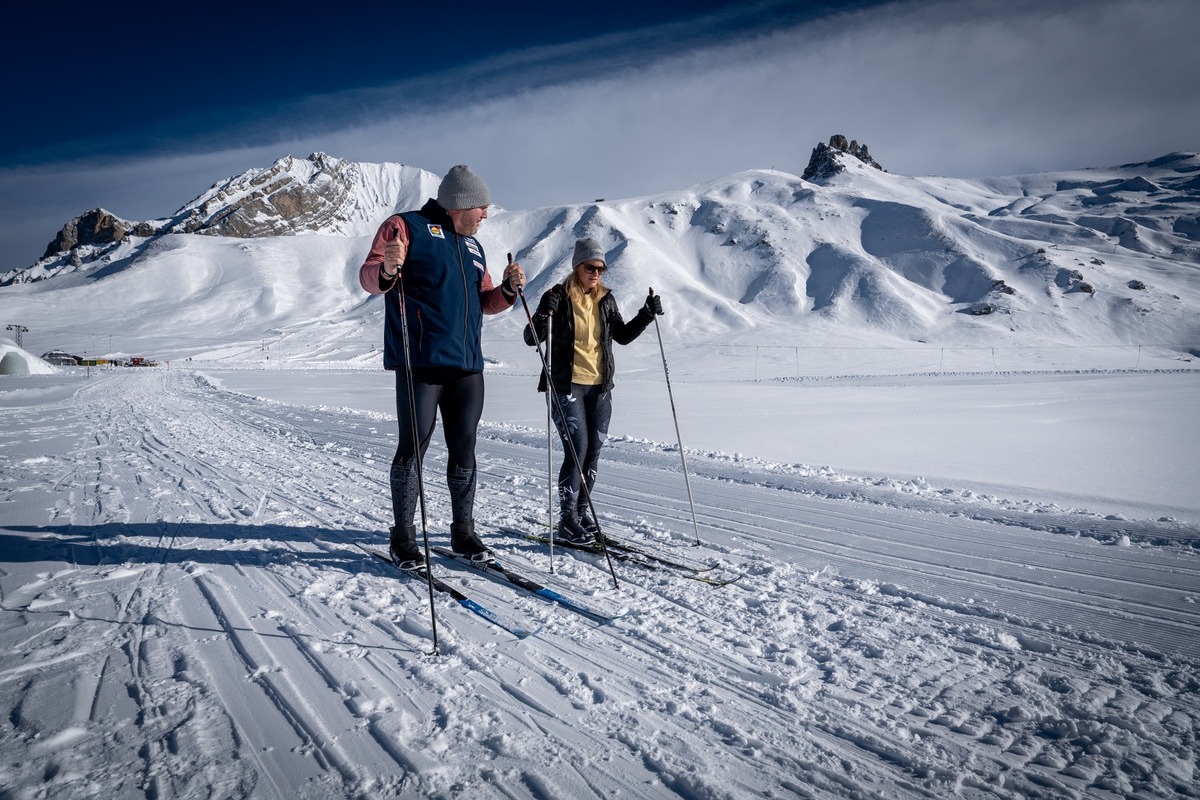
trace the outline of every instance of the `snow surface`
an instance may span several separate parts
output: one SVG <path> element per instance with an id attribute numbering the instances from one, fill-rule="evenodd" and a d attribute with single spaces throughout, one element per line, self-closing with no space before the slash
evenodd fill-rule
<path id="1" fill-rule="evenodd" d="M 547 513 L 546 442 L 531 373 L 490 376 L 488 418 L 481 429 L 478 523 L 509 563 L 597 604 L 629 607 L 629 615 L 605 626 L 473 574 L 454 573 L 459 588 L 544 626 L 535 638 L 519 641 L 437 596 L 440 655 L 432 655 L 428 599 L 423 585 L 403 582 L 355 545 L 382 545 L 388 520 L 385 476 L 395 439 L 390 376 L 376 371 L 205 371 L 161 367 L 32 376 L 0 382 L 0 534 L 3 538 L 0 763 L 6 797 L 868 797 L 1193 797 L 1198 759 L 1200 578 L 1197 520 L 1101 514 L 1108 497 L 1077 507 L 1082 477 L 1036 483 L 1054 465 L 1026 474 L 1019 461 L 1037 462 L 1039 432 L 1077 452 L 1052 456 L 1062 466 L 1125 443 L 1133 448 L 1114 468 L 1141 487 L 1162 483 L 1165 505 L 1195 513 L 1195 491 L 1171 492 L 1173 468 L 1197 475 L 1193 401 L 1200 383 L 1195 372 L 924 379 L 882 383 L 778 384 L 756 393 L 737 383 L 674 384 L 703 546 L 697 549 L 678 451 L 665 431 L 673 430 L 663 383 L 633 378 L 621 384 L 597 500 L 607 530 L 716 562 L 745 577 L 725 588 L 618 564 L 619 590 L 599 560 L 556 553 L 552 576 L 546 549 L 500 531 Z M 936 418 L 940 437 L 973 454 L 974 474 L 1004 490 L 990 495 L 913 475 L 906 480 L 770 458 L 771 450 L 828 454 L 847 417 L 819 436 L 820 415 L 842 406 L 859 415 L 852 460 L 887 462 L 907 442 L 915 462 L 938 463 L 938 448 L 920 444 Z M 440 477 L 445 452 L 435 440 L 429 459 L 430 538 L 444 545 L 449 507 Z M 980 390 L 1000 409 L 1012 443 L 993 459 L 994 442 L 978 439 Z M 785 391 L 813 413 L 811 425 L 778 425 L 773 416 Z M 1123 430 L 1179 433 L 1147 443 Z M 717 445 L 744 433 L 742 456 Z M 949 398 L 926 410 L 922 397 Z"/>
<path id="2" fill-rule="evenodd" d="M 0 381 L 0 798 L 656 797 L 973 798 L 1196 798 L 1200 757 L 1200 438 L 1194 421 L 1200 374 L 1186 349 L 1197 316 L 1195 264 L 1108 244 L 1103 293 L 1150 276 L 1141 314 L 1114 313 L 1120 300 L 1058 291 L 1043 271 L 997 274 L 1031 282 L 1009 311 L 986 319 L 936 312 L 935 292 L 885 291 L 895 279 L 847 261 L 868 296 L 830 284 L 827 311 L 783 312 L 794 299 L 764 277 L 747 303 L 736 269 L 722 270 L 700 234 L 682 228 L 657 244 L 693 242 L 685 272 L 645 260 L 630 278 L 612 274 L 623 309 L 632 314 L 647 283 L 664 287 L 663 351 L 654 328 L 619 352 L 614 417 L 596 500 L 607 532 L 718 565 L 738 582 L 717 588 L 672 572 L 616 563 L 617 587 L 602 560 L 547 549 L 513 534 L 547 515 L 547 433 L 534 352 L 520 343 L 520 309 L 487 322 L 488 396 L 479 447 L 478 527 L 509 563 L 551 586 L 627 615 L 604 625 L 481 576 L 438 565 L 462 591 L 542 627 L 521 641 L 436 595 L 439 654 L 433 654 L 429 594 L 357 548 L 384 544 L 390 515 L 386 475 L 395 444 L 394 377 L 378 368 L 379 306 L 354 287 L 364 242 L 328 236 L 232 241 L 196 236 L 162 237 L 126 260 L 2 291 L 31 331 L 85 336 L 91 355 L 111 350 L 165 358 L 158 368 L 68 369 Z M 535 283 L 551 280 L 556 256 L 582 221 L 571 211 L 496 214 L 489 252 L 523 251 Z M 436 436 L 427 461 L 430 543 L 446 544 L 445 450 Z M 797 179 L 754 172 L 760 191 L 792 193 Z M 895 333 L 913 322 L 926 313 L 926 341 Z M 96 300 L 122 297 L 121 328 Z M 670 401 L 676 406 L 689 478 L 683 476 Z M 1036 195 L 1038 179 L 988 191 Z M 893 207 L 892 236 L 908 232 L 910 215 Z M 759 231 L 782 239 L 789 229 L 767 220 Z M 885 248 L 859 220 L 852 235 Z M 1066 175 L 1042 181 L 1061 192 Z"/>

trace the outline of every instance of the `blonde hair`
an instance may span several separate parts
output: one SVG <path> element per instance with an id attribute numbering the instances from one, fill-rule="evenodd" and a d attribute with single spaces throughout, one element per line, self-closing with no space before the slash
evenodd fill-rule
<path id="1" fill-rule="evenodd" d="M 568 296 L 573 302 L 578 303 L 587 292 L 580 283 L 579 274 L 579 266 L 575 265 L 566 279 L 564 283 Z M 593 297 L 596 299 L 603 297 L 609 290 L 604 284 L 602 279 L 599 279 L 594 289 Z"/>

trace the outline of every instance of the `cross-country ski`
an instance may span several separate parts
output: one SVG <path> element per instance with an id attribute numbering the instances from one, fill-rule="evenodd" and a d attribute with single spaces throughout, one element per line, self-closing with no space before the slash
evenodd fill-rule
<path id="1" fill-rule="evenodd" d="M 694 570 L 689 567 L 683 567 L 671 560 L 663 560 L 650 557 L 638 551 L 613 548 L 609 553 L 610 557 L 619 562 L 651 570 L 666 570 L 687 579 L 714 586 L 723 586 L 735 583 L 743 577 L 741 573 L 713 573 L 707 570 Z M 554 547 L 561 547 L 579 553 L 584 553 L 602 558 L 604 554 L 599 546 L 574 544 L 570 542 L 554 540 Z M 513 534 L 534 542 L 545 545 L 551 545 L 551 540 L 548 536 L 509 529 Z"/>
<path id="2" fill-rule="evenodd" d="M 620 561 L 650 568 L 666 568 L 679 571 L 684 577 L 717 586 L 722 586 L 737 582 L 743 574 L 715 562 L 702 561 L 650 543 L 633 543 L 625 539 L 618 539 L 606 533 L 603 542 L 609 549 L 609 555 Z M 603 556 L 601 545 L 582 545 L 555 537 L 553 541 L 554 546 Z M 549 546 L 553 540 L 544 532 L 531 533 L 509 527 L 510 532 Z M 526 520 L 540 531 L 546 531 L 546 521 L 527 516 Z"/>
<path id="3" fill-rule="evenodd" d="M 490 623 L 522 639 L 535 635 L 541 627 L 533 625 L 513 615 L 484 604 L 448 583 L 446 578 L 435 574 L 430 579 L 424 568 L 409 570 L 401 569 L 387 552 L 355 543 L 365 552 L 393 567 L 397 572 L 423 584 L 430 580 L 435 591 L 446 594 L 455 600 L 458 605 Z"/>
<path id="4" fill-rule="evenodd" d="M 472 560 L 443 547 L 434 547 L 432 550 L 445 558 L 464 565 L 490 576 L 495 577 L 509 584 L 600 622 L 610 622 L 626 615 L 629 611 L 628 606 L 603 606 L 572 595 L 560 588 L 556 589 L 544 585 L 537 580 L 502 564 L 501 560 L 507 565 L 507 559 L 495 560 L 486 562 Z"/>

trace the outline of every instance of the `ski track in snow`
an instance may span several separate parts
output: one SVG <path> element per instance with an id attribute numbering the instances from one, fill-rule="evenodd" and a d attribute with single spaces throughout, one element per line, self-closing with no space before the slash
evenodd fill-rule
<path id="1" fill-rule="evenodd" d="M 427 589 L 363 554 L 353 543 L 383 545 L 390 515 L 385 477 L 394 444 L 394 421 L 354 411 L 287 406 L 224 391 L 194 372 L 147 370 L 98 375 L 73 396 L 14 410 L 0 432 L 2 567 L 0 798 L 574 797 L 1196 797 L 1200 704 L 1197 530 L 1187 524 L 1100 520 L 926 496 L 889 485 L 844 485 L 823 475 L 707 455 L 689 462 L 703 545 L 697 549 L 676 450 L 614 439 L 606 450 L 597 508 L 609 533 L 647 539 L 746 574 L 738 583 L 718 588 L 683 579 L 676 572 L 618 565 L 619 590 L 599 557 L 557 552 L 552 575 L 544 548 L 511 535 L 490 534 L 512 567 L 601 605 L 630 607 L 628 616 L 605 626 L 472 572 L 450 571 L 454 586 L 544 625 L 538 637 L 520 641 L 436 596 L 440 654 L 432 655 Z M 484 534 L 546 513 L 545 432 L 487 425 L 481 430 L 478 523 Z M 431 544 L 445 544 L 444 453 L 436 436 L 427 464 Z"/>

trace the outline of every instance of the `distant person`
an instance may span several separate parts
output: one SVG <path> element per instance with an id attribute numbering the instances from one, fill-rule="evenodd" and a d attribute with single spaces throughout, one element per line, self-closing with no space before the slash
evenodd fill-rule
<path id="1" fill-rule="evenodd" d="M 596 240 L 584 237 L 575 244 L 571 272 L 564 282 L 553 286 L 542 295 L 536 313 L 532 315 L 533 329 L 526 325 L 524 339 L 531 346 L 546 339 L 551 331 L 550 378 L 555 397 L 550 410 L 566 454 L 558 475 L 560 518 L 557 530 L 559 537 L 577 545 L 595 544 L 598 526 L 589 512 L 589 499 L 595 483 L 600 452 L 608 431 L 612 410 L 611 399 L 615 367 L 612 341 L 625 346 L 636 339 L 662 311 L 661 298 L 651 293 L 632 321 L 625 323 L 612 293 L 600 279 L 607 268 L 604 250 Z M 547 391 L 547 377 L 543 371 L 537 390 Z"/>
<path id="2" fill-rule="evenodd" d="M 476 561 L 491 561 L 495 556 L 478 537 L 474 523 L 477 430 L 484 402 L 484 365 L 481 343 L 482 316 L 510 309 L 526 279 L 520 264 L 507 264 L 500 287 L 493 286 L 482 247 L 474 235 L 487 215 L 491 197 L 485 182 L 466 165 L 457 165 L 444 176 L 435 199 L 429 199 L 420 210 L 393 215 L 380 225 L 358 277 L 365 291 L 385 296 L 384 367 L 395 371 L 399 443 L 389 473 L 394 525 L 389 532 L 392 557 L 401 568 L 412 569 L 424 563 L 423 549 L 417 545 L 414 519 L 418 501 L 417 458 L 424 458 L 440 411 L 448 458 L 446 475 L 452 511 L 451 549 Z M 400 288 L 403 292 L 403 319 L 407 322 L 409 352 L 404 349 Z M 406 371 L 410 367 L 412 379 L 411 405 Z M 417 430 L 412 425 L 414 409 Z"/>

